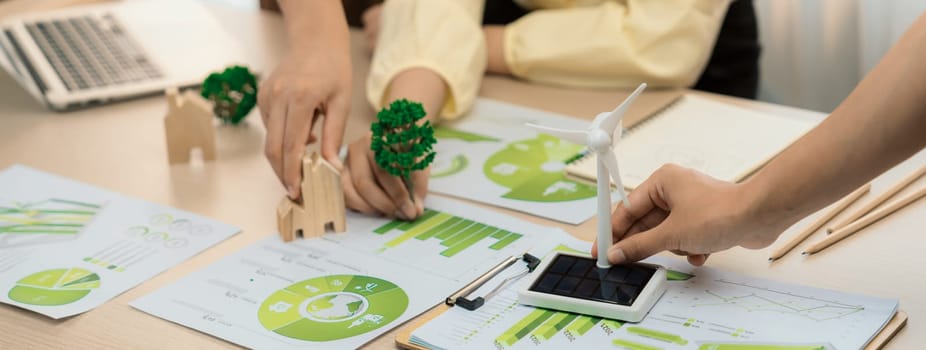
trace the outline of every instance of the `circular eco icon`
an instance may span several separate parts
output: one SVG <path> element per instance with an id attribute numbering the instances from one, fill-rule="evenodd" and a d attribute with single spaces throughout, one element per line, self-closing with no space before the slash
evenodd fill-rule
<path id="1" fill-rule="evenodd" d="M 402 315 L 408 307 L 408 295 L 394 283 L 374 277 L 358 275 L 331 275 L 304 280 L 277 291 L 263 301 L 258 312 L 259 322 L 267 329 L 288 338 L 317 342 L 337 340 L 363 334 L 390 323 Z"/>

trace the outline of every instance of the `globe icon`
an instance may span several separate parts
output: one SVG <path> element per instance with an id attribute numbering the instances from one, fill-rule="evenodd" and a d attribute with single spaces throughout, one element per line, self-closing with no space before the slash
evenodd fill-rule
<path id="1" fill-rule="evenodd" d="M 346 292 L 335 292 L 333 293 L 328 293 L 309 298 L 304 301 L 300 311 L 304 313 L 303 317 L 322 322 L 338 322 L 353 318 L 362 314 L 367 310 L 367 302 L 365 298 L 357 294 Z"/>

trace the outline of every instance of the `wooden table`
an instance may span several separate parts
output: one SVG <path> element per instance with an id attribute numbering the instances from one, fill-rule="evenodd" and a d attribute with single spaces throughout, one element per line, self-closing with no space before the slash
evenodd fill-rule
<path id="1" fill-rule="evenodd" d="M 275 232 L 274 208 L 284 192 L 262 154 L 264 131 L 256 110 L 243 127 L 218 127 L 218 160 L 198 166 L 180 165 L 168 167 L 162 122 L 166 107 L 163 97 L 152 97 L 62 114 L 48 111 L 31 98 L 11 77 L 0 73 L 0 169 L 19 163 L 128 195 L 198 213 L 240 227 L 244 232 L 161 274 L 88 313 L 58 321 L 7 305 L 0 306 L 0 349 L 66 348 L 175 349 L 230 347 L 234 345 L 133 309 L 127 303 Z M 926 328 L 916 321 L 926 315 L 926 272 L 926 257 L 917 253 L 926 236 L 922 233 L 926 203 L 916 203 L 818 255 L 806 258 L 794 253 L 771 265 L 766 261 L 771 249 L 751 250 L 737 248 L 711 256 L 709 265 L 760 277 L 882 297 L 899 298 L 901 307 L 914 320 L 890 344 L 889 349 L 919 348 L 926 343 Z M 600 111 L 611 109 L 627 92 L 606 90 L 572 90 L 532 85 L 505 78 L 491 77 L 484 80 L 481 96 L 588 119 Z M 284 33 L 279 15 L 212 4 L 209 8 L 254 56 L 255 66 L 266 74 L 284 51 Z M 355 96 L 345 141 L 351 140 L 367 129 L 374 114 L 361 95 L 369 60 L 358 32 L 352 36 Z M 820 118 L 820 114 L 791 108 L 706 94 L 705 95 L 754 109 L 784 113 L 798 117 Z M 874 183 L 873 192 L 879 192 L 926 160 L 926 151 L 885 174 Z M 592 239 L 595 229 L 593 220 L 576 227 L 501 209 L 499 211 L 534 222 L 560 227 L 581 238 Z M 394 329 L 371 343 L 368 348 L 393 348 Z M 649 92 L 635 105 L 645 109 L 670 92 Z M 912 187 L 926 186 L 924 180 Z M 791 229 L 783 237 L 796 233 Z"/>

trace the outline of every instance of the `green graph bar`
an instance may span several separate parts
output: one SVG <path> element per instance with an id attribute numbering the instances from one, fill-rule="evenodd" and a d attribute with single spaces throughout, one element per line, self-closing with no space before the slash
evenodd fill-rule
<path id="1" fill-rule="evenodd" d="M 438 215 L 434 215 L 426 219 L 424 218 L 417 220 L 416 221 L 415 225 L 406 231 L 401 235 L 391 240 L 384 245 L 387 247 L 395 247 L 414 237 L 427 231 L 449 218 L 452 216 L 448 214 L 443 214 L 443 216 Z"/>
<path id="2" fill-rule="evenodd" d="M 569 325 L 568 331 L 572 333 L 577 336 L 582 336 L 595 326 L 602 319 L 588 316 L 579 316 L 573 323 Z"/>
<path id="3" fill-rule="evenodd" d="M 667 270 L 667 280 L 672 281 L 685 281 L 693 277 L 694 277 L 694 275 L 674 270 L 668 269 Z"/>
<path id="4" fill-rule="evenodd" d="M 688 341 L 677 335 L 655 330 L 639 327 L 628 327 L 627 330 L 628 333 L 635 334 L 653 339 L 660 340 L 677 344 L 682 345 L 686 345 Z"/>
<path id="5" fill-rule="evenodd" d="M 390 231 L 403 224 L 404 222 L 400 220 L 394 220 L 374 230 L 373 232 L 379 234 L 384 234 Z"/>
<path id="6" fill-rule="evenodd" d="M 612 329 L 612 330 L 616 330 L 622 327 L 623 325 L 624 324 L 618 321 L 607 319 L 606 319 L 601 323 L 604 325 Z"/>
<path id="7" fill-rule="evenodd" d="M 521 320 L 499 336 L 496 340 L 506 346 L 512 346 L 525 336 L 536 328 L 542 323 L 555 314 L 555 312 L 543 309 L 535 309 L 526 317 Z"/>
<path id="8" fill-rule="evenodd" d="M 0 233 L 33 234 L 31 233 L 40 234 L 77 234 L 80 230 L 71 230 L 53 229 L 31 228 L 22 228 L 8 229 L 0 228 Z"/>
<path id="9" fill-rule="evenodd" d="M 824 350 L 826 349 L 824 345 L 776 345 L 754 344 L 746 344 L 741 343 L 737 344 L 703 344 L 697 349 L 702 350 Z"/>
<path id="10" fill-rule="evenodd" d="M 446 239 L 463 230 L 470 225 L 474 224 L 474 221 L 466 219 L 463 219 L 462 221 L 448 229 L 435 235 L 436 238 L 442 240 Z"/>
<path id="11" fill-rule="evenodd" d="M 425 209 L 425 210 L 421 217 L 418 218 L 413 221 L 404 222 L 396 228 L 402 231 L 406 231 L 428 220 L 439 212 L 433 210 Z"/>
<path id="12" fill-rule="evenodd" d="M 484 224 L 480 223 L 474 223 L 474 224 L 461 231 L 449 238 L 441 242 L 441 245 L 451 247 L 461 242 L 472 235 L 484 229 L 488 228 L 488 226 Z"/>
<path id="13" fill-rule="evenodd" d="M 575 319 L 578 315 L 570 313 L 558 312 L 532 333 L 533 335 L 543 340 L 548 340 L 551 338 Z"/>
<path id="14" fill-rule="evenodd" d="M 662 350 L 662 348 L 652 346 L 621 339 L 616 339 L 611 342 L 615 345 L 622 347 L 629 350 Z"/>
<path id="15" fill-rule="evenodd" d="M 60 199 L 52 199 L 49 201 L 56 202 L 70 204 L 87 207 L 94 208 L 101 208 L 101 206 L 99 205 L 88 203 L 76 201 Z"/>
<path id="16" fill-rule="evenodd" d="M 501 239 L 497 242 L 488 248 L 495 250 L 500 250 L 522 237 L 521 234 L 514 233 L 510 233 L 510 234 Z"/>
<path id="17" fill-rule="evenodd" d="M 437 234 L 449 228 L 464 219 L 457 217 L 453 216 L 448 219 L 440 224 L 436 226 L 424 233 L 415 237 L 416 239 L 421 240 L 426 240 L 433 237 Z"/>
<path id="18" fill-rule="evenodd" d="M 448 257 L 451 257 L 475 244 L 483 239 L 484 239 L 497 230 L 496 228 L 492 227 L 487 227 L 479 232 L 452 246 L 448 249 L 442 252 L 441 255 Z"/>
<path id="19" fill-rule="evenodd" d="M 493 234 L 492 233 L 492 237 L 495 238 L 500 239 L 510 234 L 510 231 L 504 230 L 500 230 Z"/>
<path id="20" fill-rule="evenodd" d="M 63 214 L 84 215 L 94 215 L 97 213 L 92 211 L 76 210 L 43 210 L 34 210 L 36 212 L 44 214 Z M 33 210 L 25 210 L 24 212 L 29 211 Z"/>

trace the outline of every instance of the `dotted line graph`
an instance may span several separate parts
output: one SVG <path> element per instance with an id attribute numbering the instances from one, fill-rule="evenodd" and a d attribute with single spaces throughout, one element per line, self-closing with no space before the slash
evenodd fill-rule
<path id="1" fill-rule="evenodd" d="M 858 305 L 853 305 L 807 296 L 797 295 L 787 292 L 780 291 L 719 279 L 714 282 L 756 290 L 745 294 L 728 295 L 709 289 L 704 292 L 712 299 L 716 299 L 716 302 L 708 302 L 691 305 L 695 307 L 730 306 L 738 307 L 751 312 L 775 312 L 800 316 L 816 321 L 823 321 L 840 318 L 863 311 L 865 307 Z"/>

